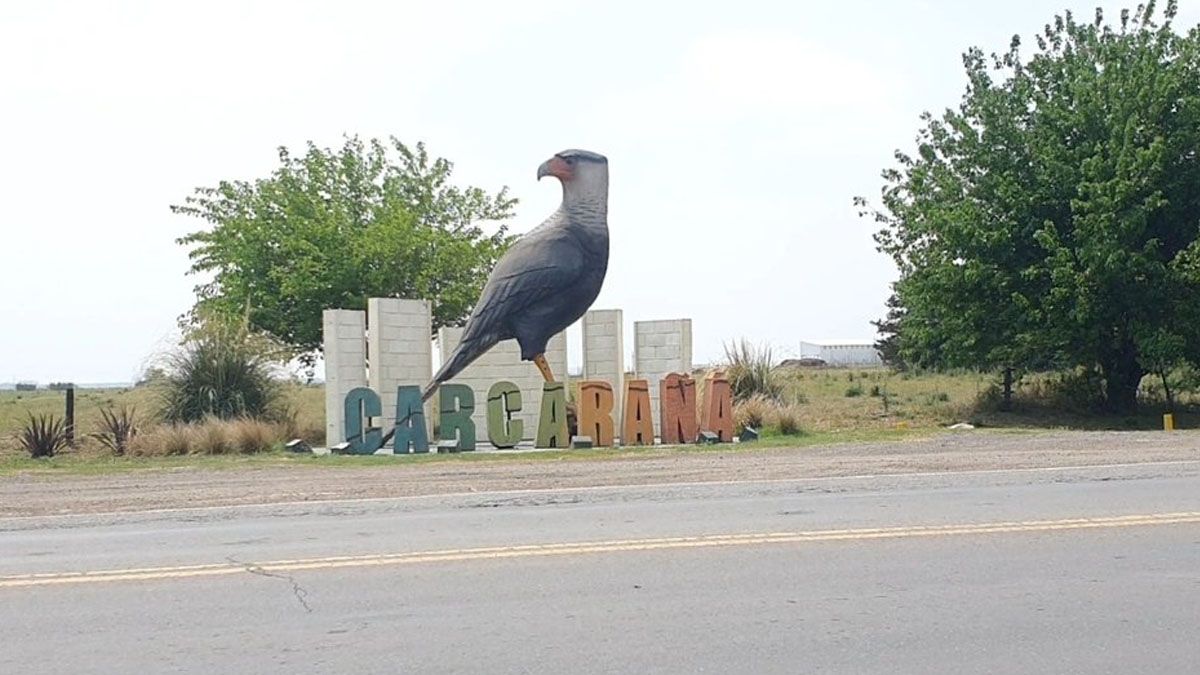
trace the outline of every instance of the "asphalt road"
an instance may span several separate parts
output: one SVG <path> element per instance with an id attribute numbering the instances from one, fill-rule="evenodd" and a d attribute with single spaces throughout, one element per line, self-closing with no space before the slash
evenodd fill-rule
<path id="1" fill-rule="evenodd" d="M 1194 673 L 1200 671 L 1200 462 L 1181 462 L 1120 467 L 542 491 L 0 520 L 0 673 L 521 673 L 821 673 Z"/>

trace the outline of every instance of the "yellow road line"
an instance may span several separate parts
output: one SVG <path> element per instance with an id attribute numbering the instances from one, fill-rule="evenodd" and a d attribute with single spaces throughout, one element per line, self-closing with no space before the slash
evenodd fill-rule
<path id="1" fill-rule="evenodd" d="M 324 569 L 355 568 L 441 562 L 486 560 L 639 551 L 887 539 L 1014 533 L 1024 533 L 1200 523 L 1200 511 L 1108 517 L 962 524 L 712 535 L 584 542 L 538 544 L 315 558 L 249 563 L 223 563 L 179 566 L 48 573 L 0 576 L 0 589 L 125 581 L 138 581 L 222 576 L 243 573 L 249 570 L 276 573 Z"/>

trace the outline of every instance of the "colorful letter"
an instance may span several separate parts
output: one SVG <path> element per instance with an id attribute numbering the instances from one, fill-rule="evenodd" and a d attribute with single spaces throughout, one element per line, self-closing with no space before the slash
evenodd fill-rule
<path id="1" fill-rule="evenodd" d="M 731 442 L 733 437 L 734 425 L 732 413 L 732 391 L 728 381 L 723 375 L 708 378 L 706 401 L 706 407 L 703 426 L 703 430 L 711 432 L 717 435 L 720 442 Z"/>
<path id="2" fill-rule="evenodd" d="M 614 438 L 614 423 L 612 416 L 615 401 L 612 387 L 609 383 L 601 381 L 585 381 L 580 383 L 579 418 L 579 435 L 590 436 L 594 447 L 612 447 Z"/>
<path id="3" fill-rule="evenodd" d="M 398 386 L 396 409 L 396 422 L 393 449 L 394 454 L 405 454 L 414 453 L 429 453 L 429 443 L 420 386 Z"/>
<path id="4" fill-rule="evenodd" d="M 347 454 L 362 455 L 372 454 L 382 446 L 382 430 L 376 427 L 368 427 L 364 434 L 365 418 L 378 417 L 382 416 L 382 406 L 381 399 L 375 391 L 365 387 L 358 387 L 348 392 L 344 401 L 344 426 L 348 444 Z"/>
<path id="5" fill-rule="evenodd" d="M 489 440 L 497 449 L 506 449 L 515 447 L 523 437 L 523 420 L 513 419 L 512 414 L 522 409 L 522 397 L 519 388 L 511 382 L 502 381 L 494 384 L 489 390 L 487 405 L 487 429 Z"/>
<path id="6" fill-rule="evenodd" d="M 565 448 L 569 444 L 565 389 L 563 384 L 558 382 L 546 382 L 544 386 L 539 419 L 539 426 L 536 441 L 536 448 Z"/>
<path id="7" fill-rule="evenodd" d="M 660 408 L 661 436 L 663 444 L 695 443 L 698 436 L 695 396 L 695 383 L 690 375 L 671 373 L 660 384 Z"/>
<path id="8" fill-rule="evenodd" d="M 472 415 L 474 411 L 474 392 L 469 386 L 460 384 L 443 384 L 439 389 L 439 439 L 446 441 L 457 441 L 457 450 L 462 451 L 473 451 L 476 447 L 476 430 Z"/>
<path id="9" fill-rule="evenodd" d="M 622 441 L 622 445 L 654 445 L 654 434 L 648 381 L 643 379 L 627 379 L 623 410 L 624 415 Z"/>

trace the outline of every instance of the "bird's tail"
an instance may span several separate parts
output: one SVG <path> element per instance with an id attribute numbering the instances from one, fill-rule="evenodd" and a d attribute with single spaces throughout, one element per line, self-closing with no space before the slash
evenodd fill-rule
<path id="1" fill-rule="evenodd" d="M 424 389 L 422 395 L 422 402 L 428 401 L 436 392 L 441 383 L 449 381 L 495 344 L 497 340 L 481 338 L 464 339 L 450 356 L 443 364 L 433 379 Z"/>

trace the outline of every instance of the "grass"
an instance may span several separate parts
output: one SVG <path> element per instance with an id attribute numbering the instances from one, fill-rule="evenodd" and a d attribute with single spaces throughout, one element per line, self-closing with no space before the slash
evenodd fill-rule
<path id="1" fill-rule="evenodd" d="M 26 457 L 12 456 L 0 458 L 0 477 L 18 474 L 39 475 L 99 475 L 130 472 L 193 469 L 218 471 L 268 467 L 280 468 L 328 467 L 351 468 L 403 467 L 435 463 L 483 463 L 521 461 L 552 462 L 621 460 L 631 458 L 649 458 L 689 453 L 751 454 L 776 448 L 800 448 L 844 443 L 902 441 L 928 437 L 930 430 L 891 429 L 836 433 L 825 432 L 803 433 L 797 436 L 768 436 L 756 443 L 743 444 L 667 446 L 637 446 L 576 451 L 566 450 L 540 450 L 446 454 L 346 456 L 338 455 L 297 455 L 280 451 L 252 454 L 114 457 L 110 454 L 79 452 L 64 453 L 48 460 L 33 460 Z"/>
<path id="2" fill-rule="evenodd" d="M 76 435 L 81 452 L 100 451 L 99 443 L 88 436 L 104 429 L 102 410 L 127 408 L 138 410 L 139 434 L 152 435 L 160 432 L 154 412 L 162 408 L 160 392 L 152 386 L 124 389 L 78 390 L 76 394 Z M 15 435 L 28 419 L 30 414 L 64 416 L 65 393 L 55 391 L 17 392 L 0 392 L 0 461 L 19 452 Z M 283 400 L 292 418 L 285 431 L 287 435 L 302 437 L 310 442 L 324 443 L 324 393 L 322 388 L 286 385 L 283 390 Z"/>
<path id="3" fill-rule="evenodd" d="M 976 373 L 924 374 L 897 373 L 884 369 L 795 369 L 777 369 L 783 405 L 794 418 L 795 436 L 778 436 L 778 419 L 768 405 L 760 405 L 757 416 L 766 420 L 763 440 L 755 447 L 800 446 L 845 441 L 881 440 L 930 433 L 960 421 L 998 429 L 1161 429 L 1163 408 L 1150 377 L 1145 380 L 1145 403 L 1139 415 L 1119 418 L 1097 415 L 1065 405 L 1055 390 L 1056 375 L 1026 377 L 1018 385 L 1014 412 L 997 412 L 996 376 Z M 175 433 L 151 423 L 159 404 L 155 390 L 144 387 L 120 390 L 80 390 L 76 397 L 79 446 L 54 459 L 34 461 L 18 449 L 14 436 L 31 413 L 63 415 L 64 395 L 60 392 L 0 392 L 0 474 L 22 471 L 111 471 L 188 466 L 221 468 L 263 464 L 271 465 L 374 466 L 376 462 L 395 462 L 396 458 L 310 458 L 273 452 L 247 457 L 248 449 L 272 446 L 279 437 L 302 437 L 318 445 L 324 442 L 324 394 L 322 388 L 288 385 L 283 392 L 292 416 L 291 428 L 269 432 L 261 428 L 249 428 L 219 436 L 215 432 L 198 442 L 194 430 Z M 512 458 L 561 459 L 639 456 L 657 452 L 735 451 L 727 445 L 709 449 L 634 448 L 610 450 L 420 456 L 405 461 L 501 461 Z M 101 408 L 137 407 L 141 429 L 130 455 L 141 455 L 115 459 L 88 435 L 100 430 Z M 1200 428 L 1200 398 L 1181 395 L 1175 419 L 1178 429 Z M 861 395 L 845 396 L 849 389 L 861 390 Z M 147 450 L 147 445 L 157 434 L 158 440 Z"/>

